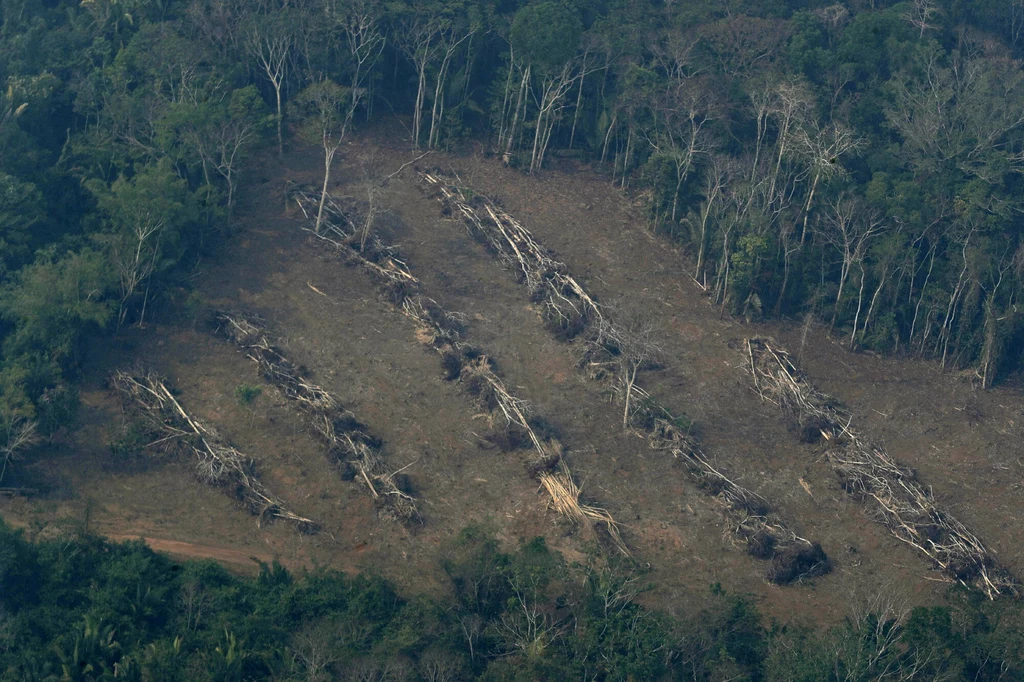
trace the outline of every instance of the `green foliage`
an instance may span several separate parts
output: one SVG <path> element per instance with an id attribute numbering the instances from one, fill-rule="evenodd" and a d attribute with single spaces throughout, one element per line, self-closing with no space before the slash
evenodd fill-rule
<path id="1" fill-rule="evenodd" d="M 299 121 L 298 129 L 301 136 L 308 144 L 321 145 L 325 148 L 336 147 L 344 137 L 346 126 L 348 122 L 346 104 L 350 99 L 351 94 L 348 89 L 328 79 L 324 79 L 309 85 L 296 96 L 290 105 L 292 116 Z"/>
<path id="2" fill-rule="evenodd" d="M 261 386 L 256 386 L 242 383 L 235 388 L 235 397 L 239 404 L 244 407 L 251 407 L 262 394 L 263 390 Z"/>
<path id="3" fill-rule="evenodd" d="M 714 586 L 706 597 L 688 596 L 692 611 L 680 621 L 640 606 L 636 600 L 647 588 L 643 571 L 627 560 L 592 560 L 589 566 L 567 566 L 538 538 L 507 554 L 500 551 L 493 536 L 477 526 L 465 529 L 446 549 L 445 571 L 453 577 L 453 593 L 440 597 L 400 597 L 384 580 L 320 570 L 294 576 L 278 564 L 263 566 L 257 578 L 237 578 L 211 562 L 176 563 L 147 549 L 141 542 L 110 544 L 91 538 L 29 541 L 0 522 L 0 627 L 7 636 L 0 648 L 0 679 L 268 680 L 273 679 L 331 679 L 387 669 L 404 669 L 426 680 L 442 671 L 469 680 L 598 679 L 602 680 L 731 679 L 810 682 L 877 679 L 886 672 L 915 670 L 926 679 L 975 680 L 1015 679 L 1022 672 L 1020 604 L 1009 602 L 994 604 L 954 590 L 949 607 L 921 608 L 905 614 L 872 608 L 830 630 L 807 626 L 767 627 L 749 600 Z M 482 580 L 503 597 L 490 602 L 493 610 L 473 610 L 484 600 L 464 598 L 469 575 Z M 523 585 L 544 586 L 526 594 Z"/>
<path id="4" fill-rule="evenodd" d="M 565 3 L 558 0 L 540 0 L 526 5 L 516 13 L 511 29 L 511 42 L 514 49 L 529 63 L 533 64 L 538 70 L 553 72 L 559 69 L 574 56 L 582 33 L 582 24 L 576 12 Z"/>
<path id="5" fill-rule="evenodd" d="M 109 268 L 101 253 L 87 248 L 60 256 L 50 255 L 21 270 L 0 296 L 0 315 L 16 328 L 6 340 L 5 350 L 12 357 L 34 350 L 59 363 L 75 359 L 82 336 L 89 331 L 103 329 L 111 322 L 114 310 L 107 297 L 113 285 Z"/>
<path id="6" fill-rule="evenodd" d="M 12 176 L 0 173 L 0 281 L 6 273 L 23 265 L 30 253 L 30 247 L 34 241 L 33 230 L 45 219 L 43 198 L 37 187 L 30 183 L 22 182 Z"/>

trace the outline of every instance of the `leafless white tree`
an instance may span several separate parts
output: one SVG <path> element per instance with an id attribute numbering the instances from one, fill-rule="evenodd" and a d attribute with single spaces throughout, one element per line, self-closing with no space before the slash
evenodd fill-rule
<path id="1" fill-rule="evenodd" d="M 293 636 L 290 651 L 295 661 L 302 670 L 305 682 L 326 682 L 334 678 L 330 670 L 338 660 L 338 653 L 337 638 L 328 623 L 323 622 L 306 625 Z"/>
<path id="2" fill-rule="evenodd" d="M 36 422 L 22 417 L 0 412 L 0 459 L 2 459 L 2 467 L 0 467 L 0 484 L 2 482 L 9 464 L 13 461 L 19 459 L 22 452 L 34 445 L 39 441 Z"/>
<path id="3" fill-rule="evenodd" d="M 857 266 L 861 268 L 861 295 L 864 287 L 863 263 L 869 241 L 881 233 L 884 227 L 884 222 L 881 217 L 867 207 L 858 199 L 848 194 L 844 194 L 829 204 L 829 208 L 819 223 L 818 234 L 824 242 L 832 246 L 839 253 L 841 269 L 839 283 L 830 329 L 834 329 L 844 290 L 852 267 Z M 858 319 L 860 311 L 861 297 L 858 301 Z"/>
<path id="4" fill-rule="evenodd" d="M 160 251 L 159 242 L 160 233 L 164 226 L 164 220 L 157 216 L 149 207 L 140 207 L 126 216 L 125 230 L 119 235 L 115 236 L 111 243 L 111 257 L 119 278 L 120 298 L 120 305 L 117 326 L 119 330 L 128 312 L 128 301 L 155 271 Z M 148 286 L 139 323 L 143 323 L 148 297 Z"/>
<path id="5" fill-rule="evenodd" d="M 282 126 L 283 122 L 282 95 L 292 50 L 295 46 L 295 34 L 286 15 L 283 11 L 269 14 L 254 16 L 249 23 L 245 39 L 246 49 L 273 88 L 275 93 L 278 148 L 279 154 L 283 154 L 283 143 Z"/>
<path id="6" fill-rule="evenodd" d="M 420 657 L 417 668 L 420 677 L 426 682 L 453 682 L 459 678 L 461 673 L 461 666 L 458 659 L 449 652 L 433 649 L 426 652 Z"/>

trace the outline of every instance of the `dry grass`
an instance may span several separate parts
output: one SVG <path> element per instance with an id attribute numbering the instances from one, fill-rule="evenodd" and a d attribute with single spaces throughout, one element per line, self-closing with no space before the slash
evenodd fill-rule
<path id="1" fill-rule="evenodd" d="M 302 532 L 313 533 L 319 529 L 316 523 L 291 511 L 283 501 L 266 488 L 256 475 L 251 458 L 221 440 L 214 429 L 188 413 L 172 393 L 162 378 L 150 372 L 131 373 L 119 370 L 110 377 L 110 386 L 120 397 L 125 411 L 143 418 L 155 439 L 146 447 L 161 447 L 186 453 L 192 456 L 197 476 L 204 483 L 222 488 L 232 493 L 256 516 L 258 524 L 267 519 L 281 518 L 296 523 Z"/>
<path id="2" fill-rule="evenodd" d="M 873 501 L 876 520 L 886 526 L 894 536 L 928 556 L 949 580 L 978 588 L 990 598 L 1002 595 L 1018 595 L 1019 582 L 999 564 L 978 538 L 953 516 L 938 508 L 930 491 L 918 481 L 915 472 L 892 459 L 881 446 L 868 442 L 851 427 L 852 418 L 830 397 L 819 392 L 798 369 L 787 352 L 770 339 L 754 338 L 748 340 L 746 346 L 750 370 L 756 390 L 763 399 L 777 405 L 793 417 L 805 441 L 824 439 L 828 444 L 827 457 L 845 490 L 857 498 Z"/>
<path id="3" fill-rule="evenodd" d="M 539 306 L 549 329 L 560 339 L 576 343 L 579 353 L 579 366 L 592 378 L 606 385 L 623 407 L 623 427 L 645 435 L 652 449 L 672 454 L 685 468 L 699 488 L 720 502 L 737 537 L 753 556 L 773 561 L 768 577 L 774 582 L 787 583 L 827 573 L 831 565 L 820 546 L 793 533 L 761 496 L 738 485 L 711 463 L 690 433 L 689 422 L 660 404 L 637 383 L 637 372 L 658 355 L 658 348 L 650 339 L 649 326 L 617 321 L 555 255 L 546 249 L 525 227 L 493 201 L 462 186 L 457 179 L 435 172 L 420 172 L 421 185 L 439 199 L 446 212 L 463 220 L 472 236 L 479 241 L 529 289 L 532 301 Z"/>
<path id="4" fill-rule="evenodd" d="M 582 502 L 580 489 L 562 455 L 561 446 L 536 432 L 529 419 L 530 407 L 527 401 L 513 395 L 500 379 L 495 359 L 463 341 L 464 316 L 444 310 L 435 300 L 422 294 L 420 283 L 394 247 L 383 243 L 377 235 L 361 235 L 352 216 L 356 208 L 343 206 L 330 196 L 325 207 L 326 218 L 319 233 L 309 230 L 312 237 L 329 247 L 349 262 L 363 268 L 375 278 L 382 296 L 415 323 L 417 339 L 438 353 L 449 380 L 457 380 L 488 409 L 493 424 L 506 433 L 524 434 L 537 456 L 526 468 L 548 494 L 552 509 L 574 523 L 603 531 L 604 535 L 617 550 L 628 555 L 628 550 L 620 535 L 619 526 L 608 511 Z M 292 195 L 308 220 L 319 197 L 299 191 Z M 502 438 L 512 446 L 518 444 L 518 438 Z"/>
<path id="5" fill-rule="evenodd" d="M 352 412 L 343 408 L 337 399 L 326 390 L 308 380 L 302 371 L 286 358 L 279 349 L 270 343 L 261 321 L 254 316 L 235 313 L 218 312 L 215 316 L 219 332 L 231 341 L 256 363 L 263 378 L 305 414 L 317 437 L 327 446 L 329 456 L 340 464 L 353 466 L 375 501 L 382 516 L 393 518 L 407 525 L 421 522 L 415 499 L 396 484 L 395 473 L 388 470 L 377 438 L 373 437 Z"/>

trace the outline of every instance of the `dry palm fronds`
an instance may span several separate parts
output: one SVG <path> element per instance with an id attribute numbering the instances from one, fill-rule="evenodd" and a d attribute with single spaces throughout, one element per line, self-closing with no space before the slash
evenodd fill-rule
<path id="1" fill-rule="evenodd" d="M 689 432 L 688 421 L 673 414 L 636 383 L 637 373 L 659 350 L 649 339 L 649 329 L 616 322 L 559 259 L 539 242 L 523 225 L 492 201 L 459 186 L 439 172 L 419 172 L 424 186 L 433 191 L 449 213 L 461 217 L 473 235 L 529 288 L 532 301 L 538 305 L 549 328 L 561 340 L 575 340 L 580 349 L 578 366 L 592 378 L 606 385 L 624 408 L 624 427 L 645 434 L 652 449 L 669 452 L 682 463 L 699 488 L 720 501 L 738 538 L 743 541 L 752 555 L 773 561 L 768 578 L 774 582 L 786 583 L 827 573 L 831 567 L 820 546 L 796 535 L 776 516 L 765 499 L 730 480 L 709 461 Z"/>
<path id="2" fill-rule="evenodd" d="M 120 396 L 125 409 L 145 418 L 157 439 L 154 443 L 177 447 L 194 456 L 196 473 L 202 482 L 229 490 L 256 515 L 259 523 L 266 519 L 281 518 L 295 522 L 303 532 L 311 533 L 319 530 L 316 523 L 289 510 L 285 503 L 268 490 L 255 474 L 252 460 L 236 449 L 222 442 L 212 427 L 204 424 L 188 413 L 160 377 L 151 373 L 132 374 L 124 371 L 117 371 L 110 377 L 110 385 Z"/>
<path id="3" fill-rule="evenodd" d="M 264 379 L 277 388 L 286 399 L 295 403 L 308 418 L 316 434 L 327 446 L 331 457 L 338 463 L 355 468 L 383 514 L 407 524 L 420 521 L 415 500 L 395 483 L 395 475 L 388 470 L 380 453 L 380 441 L 368 433 L 367 429 L 327 391 L 309 381 L 302 370 L 289 361 L 281 352 L 268 341 L 264 327 L 257 317 L 219 312 L 214 316 L 221 332 L 257 364 Z"/>
<path id="4" fill-rule="evenodd" d="M 527 468 L 548 493 L 553 509 L 573 522 L 603 529 L 612 544 L 628 556 L 628 551 L 620 535 L 617 523 L 606 510 L 580 502 L 580 490 L 561 454 L 560 446 L 551 439 L 542 438 L 529 423 L 529 403 L 511 394 L 500 379 L 493 359 L 462 342 L 463 316 L 444 310 L 437 302 L 421 294 L 421 286 L 395 248 L 385 244 L 375 234 L 365 240 L 349 216 L 350 211 L 329 196 L 325 208 L 326 220 L 322 221 L 320 233 L 309 230 L 315 238 L 330 246 L 347 260 L 364 268 L 376 279 L 384 297 L 416 324 L 419 338 L 439 354 L 449 380 L 459 381 L 472 395 L 476 396 L 507 435 L 511 432 L 524 438 L 539 455 Z M 307 219 L 317 197 L 296 191 L 293 196 Z"/>
<path id="5" fill-rule="evenodd" d="M 998 563 L 977 537 L 956 519 L 938 508 L 930 491 L 919 482 L 914 471 L 897 463 L 880 446 L 867 442 L 850 427 L 850 417 L 838 407 L 833 399 L 817 391 L 791 360 L 788 353 L 769 339 L 753 338 L 746 345 L 750 368 L 757 391 L 764 399 L 786 409 L 800 426 L 805 436 L 820 434 L 830 445 L 827 456 L 844 488 L 853 496 L 875 501 L 875 517 L 897 538 L 926 554 L 948 578 L 956 582 L 978 588 L 990 598 L 1005 594 L 1018 595 L 1019 582 Z"/>

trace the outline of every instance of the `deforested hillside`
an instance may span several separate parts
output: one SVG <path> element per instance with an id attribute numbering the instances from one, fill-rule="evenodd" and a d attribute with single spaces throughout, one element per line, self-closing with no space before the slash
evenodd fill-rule
<path id="1" fill-rule="evenodd" d="M 0 561 L 0 679 L 747 679 L 751 680 L 1004 679 L 1019 676 L 1021 437 L 1024 145 L 1024 5 L 1021 0 L 794 0 L 703 3 L 554 0 L 325 1 L 211 0 L 44 2 L 0 2 Z M 203 558 L 250 577 L 231 577 Z"/>

